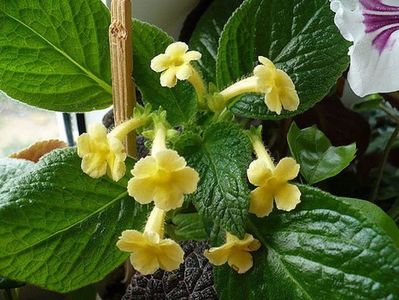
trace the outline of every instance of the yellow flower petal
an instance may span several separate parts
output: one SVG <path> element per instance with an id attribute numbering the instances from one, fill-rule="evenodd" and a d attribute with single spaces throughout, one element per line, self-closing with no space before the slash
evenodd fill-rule
<path id="1" fill-rule="evenodd" d="M 248 169 L 247 170 L 247 176 L 251 184 L 255 185 L 256 186 L 261 186 L 265 184 L 268 179 L 272 176 L 272 171 L 267 167 L 267 163 L 263 160 L 262 159 L 258 159 L 253 161 L 252 161 Z"/>
<path id="2" fill-rule="evenodd" d="M 155 71 L 156 72 L 161 72 L 165 70 L 169 67 L 170 61 L 169 57 L 168 56 L 164 54 L 160 54 L 152 59 L 151 62 L 151 66 L 150 64 L 151 69 Z"/>
<path id="3" fill-rule="evenodd" d="M 165 239 L 160 242 L 160 250 L 163 255 L 159 256 L 159 262 L 160 268 L 166 271 L 172 271 L 178 269 L 181 264 L 184 260 L 184 252 L 180 246 L 174 241 L 170 239 Z"/>
<path id="4" fill-rule="evenodd" d="M 189 62 L 194 61 L 201 59 L 202 55 L 200 52 L 196 51 L 187 51 L 189 52 L 185 53 L 184 58 L 185 62 Z"/>
<path id="5" fill-rule="evenodd" d="M 184 201 L 183 193 L 177 189 L 174 185 L 158 185 L 155 189 L 153 198 L 154 202 L 157 207 L 166 211 L 167 211 L 178 208 L 182 206 Z"/>
<path id="6" fill-rule="evenodd" d="M 173 56 L 181 56 L 185 54 L 189 48 L 187 44 L 183 42 L 176 42 L 171 44 L 166 48 L 165 53 L 166 55 Z"/>
<path id="7" fill-rule="evenodd" d="M 232 243 L 227 243 L 219 247 L 215 247 L 205 251 L 204 256 L 214 265 L 219 266 L 225 264 L 228 260 L 229 256 L 230 258 L 231 248 L 235 245 Z"/>
<path id="8" fill-rule="evenodd" d="M 81 167 L 84 173 L 88 175 L 93 178 L 99 178 L 105 175 L 107 170 L 107 161 L 103 159 L 101 155 L 93 153 L 94 154 L 88 154 L 84 156 L 81 163 Z"/>
<path id="9" fill-rule="evenodd" d="M 95 140 L 105 140 L 107 135 L 107 130 L 105 126 L 99 123 L 95 123 L 91 125 L 90 125 L 88 129 L 88 134 Z"/>
<path id="10" fill-rule="evenodd" d="M 296 91 L 297 90 L 289 90 L 287 89 L 281 96 L 280 98 L 283 106 L 284 108 L 285 109 L 289 111 L 295 111 L 298 109 L 300 102 L 299 97 Z"/>
<path id="11" fill-rule="evenodd" d="M 255 238 L 251 235 L 247 233 L 242 241 L 237 237 L 231 234 L 226 233 L 226 243 L 219 247 L 215 247 L 205 251 L 203 256 L 207 257 L 210 262 L 215 265 L 221 265 L 227 262 L 231 267 L 239 273 L 245 273 L 252 267 L 253 263 L 251 254 L 247 252 L 257 251 L 261 246 L 258 240 L 254 239 Z"/>
<path id="12" fill-rule="evenodd" d="M 155 187 L 153 182 L 148 179 L 136 178 L 137 177 L 130 179 L 128 183 L 128 194 L 141 204 L 147 204 L 153 201 Z"/>
<path id="13" fill-rule="evenodd" d="M 135 165 L 132 171 L 131 172 L 134 177 L 139 178 L 145 178 L 153 176 L 157 172 L 158 168 L 156 159 L 155 158 L 151 156 L 146 156 L 148 157 L 142 158 L 135 164 Z"/>
<path id="14" fill-rule="evenodd" d="M 243 251 L 233 251 L 231 255 L 228 260 L 228 263 L 237 273 L 242 274 L 246 272 L 253 267 L 253 259 L 251 254 L 247 252 Z"/>
<path id="15" fill-rule="evenodd" d="M 270 92 L 265 95 L 265 103 L 269 110 L 273 112 L 275 112 L 279 115 L 280 115 L 282 110 L 282 106 L 278 92 L 276 88 L 273 88 Z"/>
<path id="16" fill-rule="evenodd" d="M 173 87 L 177 84 L 176 70 L 173 66 L 173 68 L 170 68 L 163 72 L 160 77 L 161 86 L 166 87 L 172 88 Z"/>
<path id="17" fill-rule="evenodd" d="M 186 166 L 186 162 L 184 158 L 180 156 L 177 152 L 173 150 L 169 149 L 157 152 L 154 156 L 159 167 L 165 170 L 167 170 L 171 172 L 182 169 Z"/>
<path id="18" fill-rule="evenodd" d="M 191 66 L 186 64 L 177 68 L 176 77 L 180 80 L 186 80 L 193 74 L 193 70 Z"/>
<path id="19" fill-rule="evenodd" d="M 295 90 L 295 86 L 290 76 L 285 72 L 281 70 L 276 70 L 276 79 L 275 77 L 276 85 L 281 89 L 286 89 Z"/>
<path id="20" fill-rule="evenodd" d="M 280 181 L 287 181 L 292 180 L 297 177 L 299 172 L 300 166 L 301 165 L 297 164 L 296 160 L 290 157 L 286 157 L 286 158 L 281 159 L 279 163 L 277 165 L 274 172 L 274 176 Z"/>
<path id="21" fill-rule="evenodd" d="M 84 133 L 78 137 L 77 142 L 77 148 L 78 156 L 82 158 L 85 157 L 83 156 L 90 153 L 90 137 L 88 133 Z"/>
<path id="22" fill-rule="evenodd" d="M 160 268 L 160 266 L 156 255 L 152 255 L 152 254 L 147 248 L 141 249 L 137 248 L 134 253 L 130 255 L 130 261 L 133 267 L 139 272 L 143 275 L 147 275 L 152 274 Z"/>
<path id="23" fill-rule="evenodd" d="M 178 244 L 172 240 L 168 239 L 162 239 L 156 232 L 147 232 L 141 233 L 135 230 L 127 230 L 122 233 L 122 235 L 117 243 L 117 246 L 121 251 L 130 252 L 131 254 L 130 260 L 134 268 L 144 275 L 153 274 L 157 269 L 161 268 L 167 271 L 171 271 L 179 268 L 180 264 L 183 262 L 184 252 Z"/>
<path id="24" fill-rule="evenodd" d="M 190 194 L 195 192 L 196 191 L 199 180 L 199 174 L 193 169 L 189 167 L 186 167 L 180 170 L 179 170 L 174 173 L 174 184 L 185 194 Z"/>
<path id="25" fill-rule="evenodd" d="M 264 187 L 259 187 L 254 190 L 251 192 L 250 205 L 249 212 L 254 214 L 259 218 L 267 216 L 272 212 L 273 208 L 273 196 L 274 196 L 271 190 L 266 187 L 268 186 Z"/>
<path id="26" fill-rule="evenodd" d="M 290 211 L 294 209 L 299 202 L 300 204 L 300 199 L 301 193 L 298 187 L 292 184 L 287 183 L 283 185 L 276 192 L 275 197 L 276 205 L 278 209 L 286 211 Z"/>
<path id="27" fill-rule="evenodd" d="M 262 56 L 258 56 L 258 61 L 263 65 L 266 67 L 271 69 L 274 70 L 276 69 L 274 64 L 271 60 L 267 58 Z"/>

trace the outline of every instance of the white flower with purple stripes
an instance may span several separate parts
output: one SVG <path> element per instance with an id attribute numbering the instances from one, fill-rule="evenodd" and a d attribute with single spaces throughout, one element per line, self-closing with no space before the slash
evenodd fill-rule
<path id="1" fill-rule="evenodd" d="M 399 90 L 399 0 L 331 0 L 331 9 L 336 13 L 335 18 L 335 23 L 346 40 L 353 42 L 353 46 L 349 50 L 349 54 L 351 58 L 351 64 L 348 76 L 349 83 L 356 94 L 362 97 L 373 93 L 384 92 L 391 92 Z"/>

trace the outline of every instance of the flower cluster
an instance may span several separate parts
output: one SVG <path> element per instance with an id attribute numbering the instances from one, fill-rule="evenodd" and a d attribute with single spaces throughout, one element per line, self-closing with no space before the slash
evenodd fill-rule
<path id="1" fill-rule="evenodd" d="M 116 245 L 122 251 L 130 253 L 130 260 L 134 268 L 143 274 L 151 274 L 159 268 L 168 271 L 176 270 L 183 261 L 184 253 L 180 246 L 174 240 L 164 237 L 164 224 L 167 211 L 182 207 L 185 195 L 195 193 L 199 180 L 199 174 L 192 168 L 188 166 L 186 160 L 175 151 L 167 148 L 168 126 L 164 113 L 152 113 L 134 118 L 118 126 L 108 134 L 103 125 L 95 125 L 89 128 L 88 133 L 80 136 L 78 140 L 78 153 L 82 160 L 82 170 L 94 179 L 107 174 L 116 182 L 123 177 L 126 171 L 125 160 L 126 154 L 123 142 L 126 136 L 132 131 L 147 124 L 152 119 L 152 143 L 150 155 L 139 160 L 131 171 L 132 177 L 128 182 L 127 188 L 128 194 L 141 204 L 154 204 L 143 231 L 125 229 Z M 270 111 L 280 114 L 283 109 L 293 111 L 298 108 L 299 98 L 292 80 L 285 72 L 279 69 L 267 58 L 259 56 L 260 65 L 254 68 L 253 75 L 211 95 L 207 92 L 206 85 L 192 63 L 202 57 L 198 51 L 190 51 L 185 43 L 177 42 L 168 46 L 164 53 L 153 58 L 150 65 L 153 70 L 161 73 L 160 82 L 162 86 L 170 88 L 176 86 L 178 80 L 186 80 L 195 88 L 200 108 L 207 108 L 215 113 L 215 117 L 219 117 L 231 99 L 246 93 L 264 94 L 266 105 Z M 257 187 L 251 192 L 250 211 L 260 217 L 268 215 L 272 210 L 274 200 L 278 209 L 291 210 L 301 201 L 299 188 L 287 182 L 298 176 L 299 166 L 292 158 L 285 158 L 275 166 L 258 135 L 252 133 L 251 138 L 257 159 L 251 163 L 247 171 L 249 181 Z M 224 245 L 206 250 L 204 254 L 212 264 L 221 265 L 227 263 L 241 275 L 253 267 L 253 259 L 250 252 L 257 251 L 261 246 L 260 242 L 250 234 L 239 237 L 227 232 Z"/>

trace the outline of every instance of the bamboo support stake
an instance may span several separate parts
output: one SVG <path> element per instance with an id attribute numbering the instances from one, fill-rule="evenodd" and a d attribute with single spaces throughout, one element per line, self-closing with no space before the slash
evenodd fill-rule
<path id="1" fill-rule="evenodd" d="M 109 34 L 111 57 L 112 83 L 112 92 L 113 98 L 115 126 L 129 119 L 133 116 L 133 111 L 136 101 L 135 85 L 132 79 L 133 67 L 132 34 L 132 7 L 131 0 L 112 0 L 111 7 L 111 12 L 112 18 L 109 30 Z M 127 154 L 132 157 L 136 157 L 136 137 L 134 131 L 127 136 L 125 143 Z"/>

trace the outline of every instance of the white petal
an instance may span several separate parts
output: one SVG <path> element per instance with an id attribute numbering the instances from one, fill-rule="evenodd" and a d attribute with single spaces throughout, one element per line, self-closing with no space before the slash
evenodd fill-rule
<path id="1" fill-rule="evenodd" d="M 366 8 L 361 5 L 359 0 L 331 0 L 331 9 L 336 12 L 335 22 L 344 37 L 349 40 L 354 42 L 354 45 L 350 48 L 351 64 L 348 76 L 348 82 L 355 93 L 359 96 L 363 97 L 367 95 L 379 92 L 390 92 L 399 90 L 399 78 L 397 74 L 399 67 L 399 30 L 397 22 L 393 21 L 391 25 L 383 26 L 387 16 L 399 16 L 398 2 L 393 11 L 372 9 L 373 5 L 379 6 L 392 5 L 392 2 L 386 1 L 364 2 L 371 7 Z M 380 25 L 374 19 L 370 25 L 367 25 L 367 19 L 363 14 L 367 12 L 367 16 L 382 16 Z M 388 38 L 383 39 L 384 44 L 379 43 L 376 39 L 381 33 L 385 33 Z M 392 32 L 386 31 L 392 28 L 397 29 L 396 32 Z"/>

